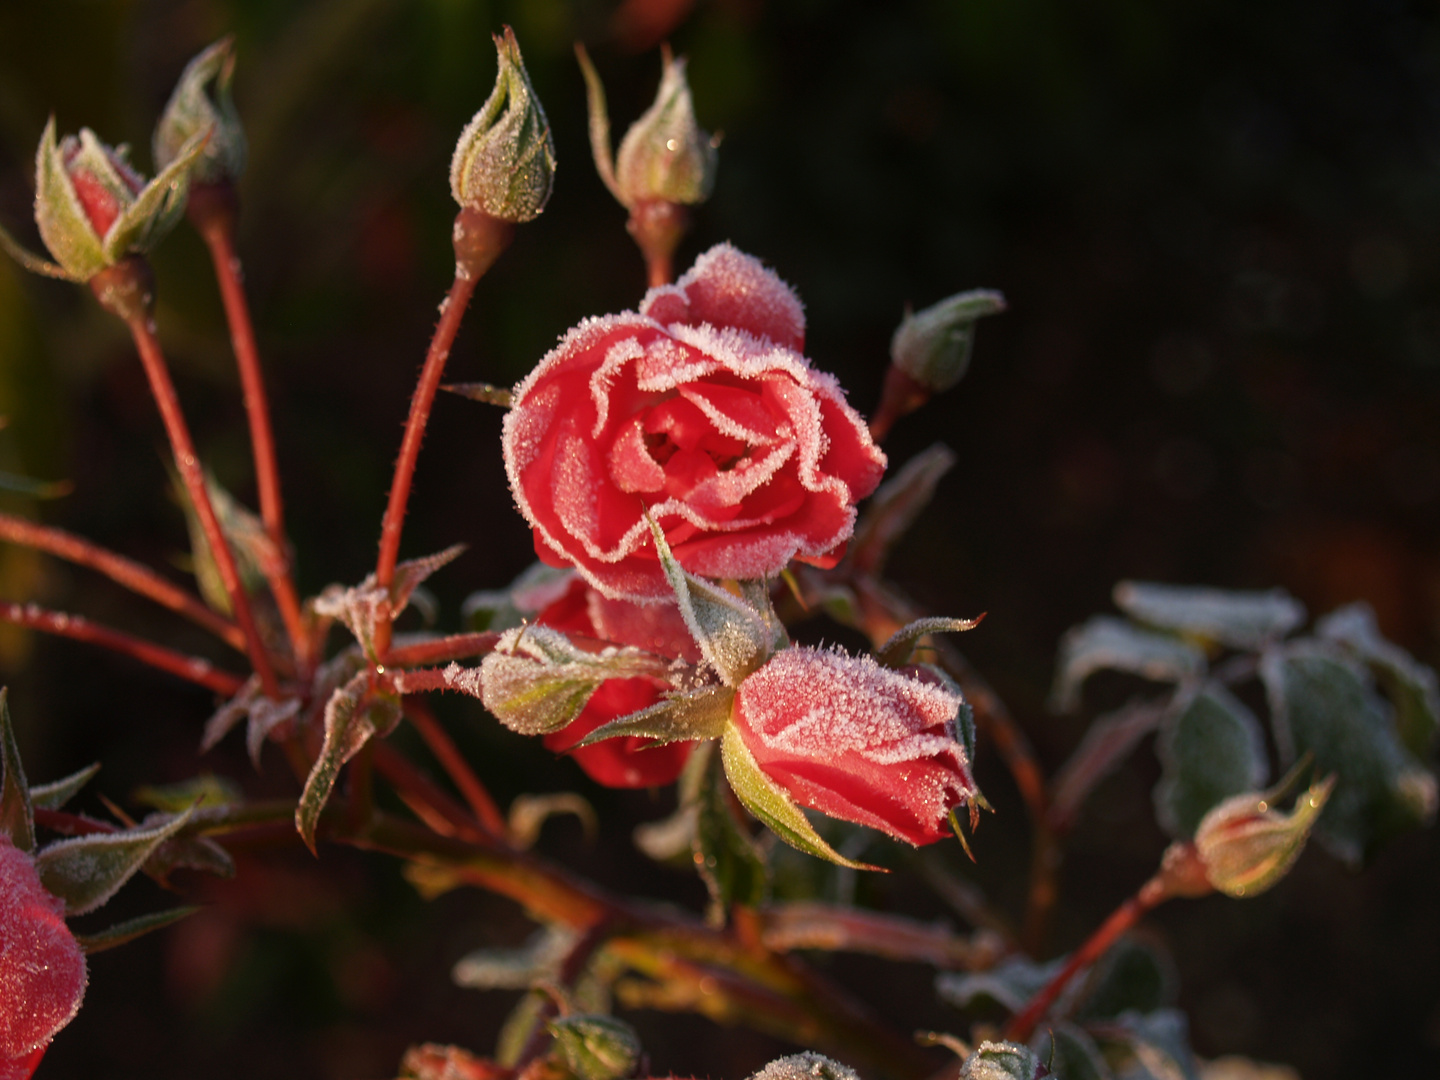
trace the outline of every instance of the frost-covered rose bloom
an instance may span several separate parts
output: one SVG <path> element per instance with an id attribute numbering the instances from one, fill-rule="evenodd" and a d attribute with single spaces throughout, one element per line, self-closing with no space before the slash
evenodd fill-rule
<path id="1" fill-rule="evenodd" d="M 620 737 L 577 749 L 574 745 L 603 723 L 657 704 L 663 688 L 650 678 L 609 679 L 595 691 L 578 717 L 563 729 L 544 736 L 544 745 L 555 753 L 569 753 L 591 778 L 608 787 L 633 788 L 668 785 L 677 779 L 694 745 L 686 741 L 656 746 L 650 738 Z M 641 605 L 608 598 L 576 577 L 564 595 L 541 611 L 536 622 L 564 632 L 641 648 L 661 656 L 682 658 L 693 663 L 700 661 L 700 653 L 675 606 L 664 604 Z"/>
<path id="2" fill-rule="evenodd" d="M 942 685 L 878 665 L 872 659 L 805 647 L 782 649 L 741 683 L 731 717 L 760 769 L 796 802 L 833 817 L 868 826 L 915 845 L 932 843 L 949 835 L 948 814 L 976 791 L 965 749 L 953 731 L 962 698 Z"/>
<path id="3" fill-rule="evenodd" d="M 551 565 L 573 566 L 607 597 L 649 600 L 671 595 L 643 517 L 648 507 L 682 566 L 701 577 L 747 579 L 776 574 L 793 558 L 824 566 L 835 565 L 853 529 L 856 502 L 875 490 L 886 462 L 833 377 L 813 370 L 803 355 L 805 317 L 795 293 L 755 259 L 723 243 L 704 254 L 676 284 L 650 290 L 637 312 L 585 320 L 518 386 L 505 420 L 503 446 L 508 478 L 520 509 L 532 527 L 537 555 Z"/>
<path id="4" fill-rule="evenodd" d="M 75 1016 L 83 996 L 87 978 L 84 954 L 63 920 L 63 903 L 43 888 L 31 857 L 14 846 L 8 835 L 0 831 L 0 1080 L 25 1080 L 31 1076 L 53 1036 Z"/>

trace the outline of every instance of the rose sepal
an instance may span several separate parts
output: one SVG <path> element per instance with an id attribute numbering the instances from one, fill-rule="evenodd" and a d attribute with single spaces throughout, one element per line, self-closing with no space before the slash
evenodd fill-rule
<path id="1" fill-rule="evenodd" d="M 64 901 L 66 916 L 85 914 L 103 905 L 138 871 L 161 844 L 175 835 L 188 821 L 194 811 L 193 807 L 154 826 L 80 836 L 51 843 L 35 855 L 35 866 L 44 889 Z"/>
<path id="2" fill-rule="evenodd" d="M 8 835 L 16 848 L 29 854 L 34 852 L 36 844 L 34 828 L 32 795 L 21 762 L 8 706 L 8 688 L 0 688 L 0 831 Z"/>
<path id="3" fill-rule="evenodd" d="M 732 688 L 723 685 L 705 687 L 699 690 L 669 697 L 646 709 L 617 718 L 598 727 L 578 743 L 576 747 L 584 747 L 609 739 L 628 736 L 651 738 L 660 743 L 714 739 L 722 735 L 729 718 L 735 692 Z"/>
<path id="4" fill-rule="evenodd" d="M 726 686 L 735 687 L 748 675 L 763 665 L 773 650 L 776 634 L 762 614 L 726 590 L 686 571 L 674 556 L 660 527 L 647 512 L 646 516 L 664 573 L 675 595 L 681 614 L 705 658 L 714 668 Z"/>
<path id="5" fill-rule="evenodd" d="M 977 627 L 986 615 L 982 614 L 972 619 L 963 619 L 947 617 L 932 617 L 915 620 L 894 633 L 875 653 L 876 660 L 884 667 L 895 669 L 903 668 L 911 664 L 916 647 L 921 638 L 934 633 L 967 631 Z"/>
<path id="6" fill-rule="evenodd" d="M 833 849 L 817 832 L 796 803 L 768 778 L 761 769 L 745 743 L 739 727 L 732 721 L 727 724 L 721 737 L 722 764 L 728 781 L 743 806 L 784 842 L 803 852 L 847 868 L 885 872 L 884 868 L 849 859 Z"/>

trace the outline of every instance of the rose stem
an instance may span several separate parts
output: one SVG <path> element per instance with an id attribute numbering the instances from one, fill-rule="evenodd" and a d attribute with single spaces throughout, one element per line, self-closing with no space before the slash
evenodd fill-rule
<path id="1" fill-rule="evenodd" d="M 1096 961 L 1125 933 L 1135 926 L 1144 915 L 1172 895 L 1169 885 L 1160 873 L 1142 885 L 1136 894 L 1123 902 L 1070 958 L 1062 969 L 1010 1021 L 1005 1030 L 1005 1039 L 1021 1043 L 1027 1042 L 1045 1013 L 1056 1000 L 1076 974 Z"/>
<path id="2" fill-rule="evenodd" d="M 230 548 L 210 500 L 203 469 L 197 455 L 151 319 L 151 297 L 149 267 L 141 258 L 130 256 L 96 275 L 89 283 L 101 305 L 124 320 L 129 327 L 167 431 L 175 463 L 200 522 L 236 619 L 244 635 L 250 661 L 268 697 L 280 698 L 279 683 L 260 636 Z"/>
<path id="3" fill-rule="evenodd" d="M 673 254 L 691 223 L 689 212 L 685 206 L 668 201 L 656 199 L 639 202 L 633 208 L 627 223 L 627 228 L 640 249 L 646 263 L 648 287 L 654 288 L 673 282 Z"/>
<path id="4" fill-rule="evenodd" d="M 404 702 L 405 713 L 430 750 L 465 799 L 482 827 L 497 839 L 503 839 L 507 832 L 506 822 L 493 799 L 423 699 L 418 697 L 407 697 Z"/>
<path id="5" fill-rule="evenodd" d="M 0 539 L 35 549 L 97 571 L 124 587 L 190 619 L 239 651 L 245 651 L 244 637 L 236 624 L 208 608 L 196 597 L 142 565 L 73 534 L 8 514 L 0 513 Z"/>
<path id="6" fill-rule="evenodd" d="M 372 740 L 367 746 L 374 746 L 373 763 L 376 770 L 390 782 L 405 803 L 435 832 L 487 846 L 493 846 L 495 838 L 488 835 L 472 821 L 463 808 L 408 759 L 383 741 Z"/>
<path id="7" fill-rule="evenodd" d="M 262 567 L 301 668 L 311 665 L 310 647 L 288 561 L 279 471 L 262 369 L 234 240 L 238 203 L 232 183 L 197 185 L 189 196 L 187 212 L 210 252 L 229 327 L 232 346 L 243 389 L 243 399 L 249 426 L 261 515 L 278 560 Z"/>
<path id="8" fill-rule="evenodd" d="M 209 662 L 201 658 L 186 655 L 95 623 L 81 616 L 47 610 L 34 605 L 0 601 L 0 620 L 104 647 L 208 688 L 221 695 L 232 696 L 243 687 L 243 680 L 213 667 Z"/>
<path id="9" fill-rule="evenodd" d="M 456 259 L 455 277 L 444 304 L 412 400 L 382 524 L 380 546 L 375 573 L 376 584 L 387 591 L 393 584 L 406 508 L 423 435 L 451 347 L 477 283 L 513 237 L 513 225 L 493 218 L 479 210 L 463 209 L 457 214 L 452 235 Z M 382 615 L 374 631 L 377 654 L 384 658 L 388 652 L 391 633 L 390 620 Z"/>
<path id="10" fill-rule="evenodd" d="M 404 667 L 417 664 L 436 663 L 483 655 L 491 651 L 501 635 L 490 630 L 449 636 L 405 645 L 394 648 L 387 654 L 387 663 L 394 667 Z"/>

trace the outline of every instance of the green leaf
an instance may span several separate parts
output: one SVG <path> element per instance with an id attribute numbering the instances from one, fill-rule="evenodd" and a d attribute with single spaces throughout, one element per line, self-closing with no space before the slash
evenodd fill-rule
<path id="1" fill-rule="evenodd" d="M 140 916 L 119 923 L 105 930 L 92 934 L 75 934 L 76 940 L 87 955 L 101 952 L 130 942 L 149 933 L 169 926 L 201 910 L 199 905 L 188 905 Z"/>
<path id="2" fill-rule="evenodd" d="M 45 888 L 64 902 L 66 916 L 85 914 L 101 906 L 140 869 L 162 843 L 177 833 L 190 818 L 193 808 L 157 826 L 133 828 L 121 831 L 86 835 L 54 842 L 39 851 L 35 859 L 36 869 Z"/>
<path id="3" fill-rule="evenodd" d="M 0 768 L 3 772 L 3 779 L 0 783 L 0 827 L 10 838 L 15 847 L 28 853 L 35 850 L 32 797 L 24 772 L 14 734 L 8 703 L 8 688 L 0 688 Z"/>
<path id="4" fill-rule="evenodd" d="M 241 801 L 244 795 L 237 784 L 225 778 L 206 773 L 170 785 L 150 785 L 139 788 L 132 795 L 133 801 L 154 809 L 169 812 L 179 812 L 190 806 L 219 806 Z"/>
<path id="5" fill-rule="evenodd" d="M 1320 638 L 1336 642 L 1370 668 L 1395 707 L 1397 729 L 1402 742 L 1410 752 L 1423 761 L 1429 756 L 1440 722 L 1440 687 L 1433 669 L 1415 660 L 1408 652 L 1387 640 L 1380 634 L 1373 611 L 1368 605 L 1361 603 L 1343 606 L 1317 622 L 1316 633 Z"/>
<path id="6" fill-rule="evenodd" d="M 1205 655 L 1192 644 L 1168 634 L 1156 633 L 1115 617 L 1099 615 L 1066 632 L 1061 641 L 1056 677 L 1050 705 L 1057 712 L 1072 712 L 1080 705 L 1080 689 L 1091 674 L 1101 670 L 1117 670 L 1158 682 L 1180 683 L 1203 674 L 1206 668 Z"/>
<path id="7" fill-rule="evenodd" d="M 1375 694 L 1361 670 L 1314 644 L 1300 643 L 1286 649 L 1273 650 L 1262 657 L 1260 671 L 1267 690 L 1276 738 L 1283 762 L 1290 763 L 1308 752 L 1313 755 L 1318 775 L 1338 774 L 1338 783 L 1316 827 L 1316 835 L 1342 859 L 1357 864 L 1391 836 L 1412 825 L 1433 819 L 1436 802 L 1436 778 L 1400 743 L 1387 705 Z"/>
<path id="8" fill-rule="evenodd" d="M 868 502 L 856 526 L 847 557 L 861 574 L 879 575 L 895 545 L 932 500 L 939 481 L 956 463 L 955 453 L 942 443 L 936 443 L 913 457 L 878 489 Z"/>
<path id="9" fill-rule="evenodd" d="M 618 1080 L 631 1074 L 639 1062 L 641 1050 L 640 1040 L 631 1026 L 611 1016 L 572 1014 L 549 1021 L 547 1025 L 567 1066 L 581 1080 Z"/>
<path id="10" fill-rule="evenodd" d="M 653 738 L 661 743 L 715 739 L 722 735 L 730 717 L 735 691 L 724 685 L 706 687 L 688 693 L 674 695 L 643 710 L 620 717 L 598 727 L 576 745 L 583 747 L 612 738 L 628 736 Z"/>
<path id="11" fill-rule="evenodd" d="M 1107 1026 L 1105 1034 L 1126 1047 L 1144 1071 L 1158 1080 L 1203 1080 L 1188 1040 L 1188 1025 L 1184 1013 L 1174 1009 L 1162 1009 L 1146 1014 L 1128 1012 L 1119 1017 L 1113 1027 Z"/>
<path id="12" fill-rule="evenodd" d="M 1015 1043 L 986 1041 L 981 1043 L 962 1065 L 958 1080 L 1033 1080 L 1040 1071 L 1040 1063 L 1034 1052 L 1027 1047 Z"/>
<path id="13" fill-rule="evenodd" d="M 695 868 L 709 891 L 711 903 L 708 919 L 713 925 L 722 925 L 732 903 L 755 907 L 765 900 L 769 889 L 769 871 L 764 855 L 737 814 L 728 794 L 729 789 L 723 777 L 723 768 L 718 756 L 710 752 L 707 744 L 706 762 L 695 797 L 697 816 L 692 849 Z"/>
<path id="14" fill-rule="evenodd" d="M 482 382 L 442 384 L 441 389 L 472 400 L 509 409 L 513 400 L 513 390 L 508 387 L 502 387 Z"/>
<path id="15" fill-rule="evenodd" d="M 92 779 L 101 769 L 100 763 L 95 763 L 62 779 L 43 785 L 35 785 L 29 789 L 33 805 L 45 809 L 60 809 Z"/>
<path id="16" fill-rule="evenodd" d="M 1148 1013 L 1173 1003 L 1177 987 L 1173 964 L 1155 948 L 1131 934 L 1121 938 L 1093 967 L 1085 982 L 1081 1003 L 1074 1014 L 1079 1021 L 1112 1018 L 1130 1010 Z"/>
<path id="17" fill-rule="evenodd" d="M 838 853 L 823 840 L 797 805 L 765 775 L 744 743 L 738 727 L 730 722 L 721 737 L 722 762 L 727 779 L 743 806 L 786 843 L 806 853 L 852 869 L 876 870 L 884 872 L 882 868 L 848 859 Z"/>
<path id="18" fill-rule="evenodd" d="M 1154 791 L 1158 822 L 1173 838 L 1190 839 L 1206 812 L 1230 796 L 1261 788 L 1269 775 L 1262 730 L 1250 710 L 1218 683 L 1209 682 L 1163 720 L 1157 744 L 1163 774 Z"/>
<path id="19" fill-rule="evenodd" d="M 1234 591 L 1195 586 L 1178 586 L 1123 580 L 1114 587 L 1113 598 L 1117 606 L 1138 621 L 1160 629 L 1173 631 L 1205 641 L 1242 649 L 1254 648 L 1283 637 L 1301 625 L 1305 618 L 1304 606 L 1283 590 L 1255 591 Z"/>
<path id="20" fill-rule="evenodd" d="M 489 948 L 475 950 L 458 960 L 452 970 L 452 980 L 459 986 L 475 989 L 493 989 L 524 990 L 532 988 L 537 982 L 556 979 L 562 964 L 581 938 L 576 931 L 556 925 L 547 925 L 538 930 L 522 947 L 509 949 Z"/>
<path id="21" fill-rule="evenodd" d="M 399 698 L 393 695 L 371 691 L 369 672 L 361 672 L 334 693 L 326 704 L 324 740 L 320 753 L 308 777 L 296 810 L 296 827 L 308 848 L 315 853 L 315 835 L 318 822 L 341 768 L 374 736 L 388 734 L 400 721 L 402 713 Z"/>
<path id="22" fill-rule="evenodd" d="M 676 596 L 680 612 L 703 654 L 727 686 L 735 687 L 748 675 L 764 664 L 774 646 L 775 634 L 762 614 L 724 589 L 684 570 L 674 556 L 658 524 L 646 514 L 663 570 Z"/>
<path id="23" fill-rule="evenodd" d="M 983 615 L 973 619 L 964 619 L 941 617 L 924 618 L 913 621 L 898 631 L 887 640 L 876 653 L 876 659 L 883 666 L 895 669 L 902 668 L 910 664 L 916 646 L 920 639 L 928 635 L 943 632 L 963 632 L 974 628 L 983 620 Z"/>
<path id="24" fill-rule="evenodd" d="M 937 976 L 935 985 L 938 996 L 956 1008 L 967 1009 L 975 1000 L 990 999 L 1013 1013 L 1018 1012 L 1060 971 L 1067 959 L 1063 956 L 1042 964 L 1020 955 L 1005 960 L 989 971 L 942 974 Z"/>

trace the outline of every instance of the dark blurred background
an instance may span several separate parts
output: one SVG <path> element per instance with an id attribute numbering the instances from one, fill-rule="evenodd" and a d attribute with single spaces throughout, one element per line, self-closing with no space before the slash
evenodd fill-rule
<path id="1" fill-rule="evenodd" d="M 591 165 L 573 40 L 586 40 L 606 81 L 617 138 L 651 100 L 665 38 L 687 55 L 701 124 L 724 133 L 718 185 L 679 261 L 725 239 L 771 263 L 807 304 L 810 355 L 871 409 L 901 310 L 979 285 L 1004 290 L 1012 310 L 982 325 L 971 372 L 959 388 L 901 424 L 886 447 L 895 463 L 942 438 L 960 461 L 893 564 L 895 577 L 936 612 L 990 615 L 962 644 L 1057 768 L 1087 722 L 1044 710 L 1057 636 L 1109 602 L 1117 578 L 1289 589 L 1315 613 L 1368 599 L 1386 633 L 1432 664 L 1440 659 L 1440 42 L 1434 5 L 1400 0 L 1096 0 L 908 0 L 884 5 L 822 0 L 6 0 L 0 7 L 0 218 L 29 243 L 33 148 L 51 110 L 63 133 L 87 124 L 150 170 L 150 130 L 187 58 L 225 32 L 238 36 L 237 100 L 251 141 L 240 243 L 270 386 L 302 589 L 359 580 L 372 565 L 389 474 L 411 389 L 451 268 L 447 171 L 455 136 L 488 94 L 496 65 L 488 34 L 512 23 L 554 130 L 560 164 L 553 201 L 485 280 L 447 370 L 452 379 L 512 383 L 580 318 L 636 305 L 644 269 Z M 455 989 L 447 969 L 468 948 L 519 941 L 527 925 L 516 907 L 469 891 L 422 903 L 389 862 L 328 848 L 318 864 L 289 843 L 243 852 L 236 882 L 191 886 L 213 906 L 176 930 L 94 959 L 87 1005 L 51 1049 L 41 1077 L 383 1077 L 409 1042 L 430 1038 L 488 1051 L 513 995 Z M 1196 1049 L 1292 1063 L 1306 1079 L 1440 1073 L 1440 844 L 1434 831 L 1403 836 L 1358 876 L 1315 850 L 1267 897 L 1173 904 L 1151 920 L 1174 954 Z M 81 289 L 24 276 L 5 262 L 0 279 L 0 470 L 75 483 L 63 500 L 6 503 L 156 565 L 174 567 L 186 544 L 182 517 L 167 495 L 163 435 L 127 338 Z M 0 658 L 30 775 L 44 781 L 99 758 L 99 790 L 123 801 L 135 785 L 215 769 L 258 793 L 288 789 L 278 754 L 255 776 L 237 745 L 194 757 L 210 696 L 84 647 L 0 629 Z M 498 452 L 499 410 L 449 396 L 438 403 L 422 457 L 403 552 L 415 556 L 464 540 L 471 551 L 432 581 L 448 627 L 469 590 L 502 586 L 530 561 L 529 534 L 510 507 Z M 202 244 L 184 226 L 156 253 L 160 328 L 204 456 L 226 486 L 252 499 L 248 443 L 217 294 Z M 608 824 L 596 846 L 563 822 L 546 834 L 551 853 L 610 883 L 698 904 L 695 885 L 647 865 L 627 845 L 630 825 L 664 812 L 665 797 L 601 792 L 467 703 L 442 701 L 443 715 L 501 796 L 575 786 L 592 796 Z M 1163 844 L 1149 807 L 1157 767 L 1148 747 L 1099 791 L 1073 843 L 1053 949 L 1070 948 L 1149 873 Z M 37 600 L 199 652 L 206 640 L 105 581 L 17 549 L 0 550 L 2 595 Z M 660 1070 L 739 1079 L 785 1046 L 688 1017 L 632 1013 Z M 1026 861 L 1023 813 L 1002 769 L 982 748 L 980 780 L 1001 811 L 980 829 L 974 877 L 1014 911 Z M 924 969 L 841 960 L 826 964 L 902 1027 L 959 1028 L 962 1018 L 935 1003 Z M 933 916 L 940 907 L 902 877 L 869 887 L 879 906 Z M 156 908 L 165 897 L 141 881 L 98 918 Z"/>

